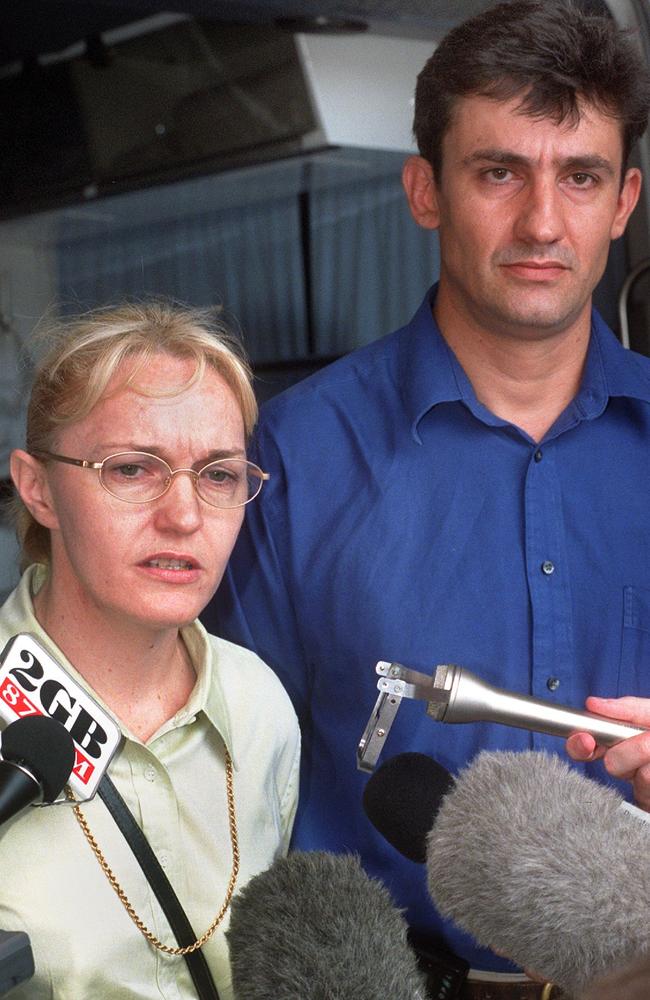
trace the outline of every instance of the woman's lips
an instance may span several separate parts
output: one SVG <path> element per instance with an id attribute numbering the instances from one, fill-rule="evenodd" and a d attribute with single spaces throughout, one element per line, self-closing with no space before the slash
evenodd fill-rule
<path id="1" fill-rule="evenodd" d="M 147 557 L 138 564 L 139 568 L 145 571 L 147 575 L 167 582 L 182 583 L 194 582 L 199 576 L 201 571 L 201 565 L 189 555 L 166 554 L 155 554 Z"/>
<path id="2" fill-rule="evenodd" d="M 176 570 L 198 568 L 194 560 L 184 556 L 153 556 L 143 561 L 141 565 L 145 565 L 155 568 L 162 568 Z"/>

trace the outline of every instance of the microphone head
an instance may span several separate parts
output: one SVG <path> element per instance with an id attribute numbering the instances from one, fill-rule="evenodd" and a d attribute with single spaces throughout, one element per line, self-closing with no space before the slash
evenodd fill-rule
<path id="1" fill-rule="evenodd" d="M 0 752 L 3 760 L 22 765 L 36 777 L 43 789 L 43 801 L 52 802 L 59 794 L 71 774 L 75 761 L 75 750 L 72 738 L 63 725 L 52 717 L 41 715 L 34 715 L 18 719 L 8 725 L 3 731 Z"/>
<path id="2" fill-rule="evenodd" d="M 415 957 L 406 942 L 406 924 L 382 883 L 369 878 L 355 856 L 312 852 L 293 852 L 253 878 L 233 899 L 227 937 L 230 950 L 234 992 L 237 1000 L 349 1000 L 366 1000 L 370 997 L 383 996 L 396 1000 L 421 1000 L 426 995 Z"/>
<path id="3" fill-rule="evenodd" d="M 427 869 L 429 892 L 438 910 L 483 944 L 543 976 L 573 995 L 594 978 L 650 951 L 650 870 L 646 862 L 650 845 L 650 825 L 621 808 L 623 801 L 617 791 L 585 778 L 558 757 L 536 752 L 484 752 L 456 778 L 455 788 L 444 800 L 428 840 Z"/>
<path id="4" fill-rule="evenodd" d="M 367 816 L 375 827 L 393 847 L 410 860 L 421 863 L 426 862 L 426 840 L 445 796 L 454 787 L 454 779 L 446 769 L 431 757 L 418 752 L 405 752 L 387 760 L 371 775 L 364 790 L 363 807 Z"/>

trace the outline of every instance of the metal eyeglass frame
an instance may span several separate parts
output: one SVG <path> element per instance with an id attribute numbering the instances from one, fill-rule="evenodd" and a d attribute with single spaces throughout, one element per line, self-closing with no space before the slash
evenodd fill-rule
<path id="1" fill-rule="evenodd" d="M 264 481 L 270 480 L 270 474 L 263 471 L 259 466 L 245 459 L 235 458 L 217 459 L 207 463 L 198 471 L 190 468 L 184 468 L 172 469 L 166 461 L 159 456 L 150 453 L 134 451 L 112 453 L 100 462 L 93 462 L 89 460 L 72 458 L 47 451 L 36 450 L 29 453 L 34 457 L 50 459 L 82 468 L 97 471 L 100 484 L 107 493 L 114 498 L 129 504 L 141 504 L 153 502 L 167 493 L 171 487 L 174 477 L 180 473 L 187 473 L 191 478 L 197 496 L 207 504 L 216 509 L 235 509 L 246 505 L 258 496 L 262 488 Z M 128 456 L 141 455 L 145 457 L 152 458 L 163 464 L 169 470 L 169 476 L 163 490 L 155 496 L 142 500 L 132 500 L 121 497 L 112 492 L 105 484 L 102 475 L 102 471 L 105 463 L 123 455 Z M 259 476 L 259 484 L 255 493 L 243 502 L 226 506 L 212 503 L 199 492 L 198 483 L 201 474 L 207 467 L 228 462 L 239 462 L 256 471 Z"/>

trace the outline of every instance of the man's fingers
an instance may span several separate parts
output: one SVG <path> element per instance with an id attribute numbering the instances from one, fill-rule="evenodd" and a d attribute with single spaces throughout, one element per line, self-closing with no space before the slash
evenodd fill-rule
<path id="1" fill-rule="evenodd" d="M 650 731 L 623 741 L 610 748 L 605 755 L 604 762 L 607 771 L 612 777 L 629 780 L 636 780 L 637 772 L 650 764 Z"/>
<path id="2" fill-rule="evenodd" d="M 592 736 L 585 732 L 579 732 L 570 736 L 566 742 L 566 748 L 569 755 L 573 760 L 580 762 L 585 762 L 598 759 L 604 755 L 606 748 L 597 746 L 596 742 Z"/>
<path id="3" fill-rule="evenodd" d="M 640 729 L 648 728 L 648 731 L 624 740 L 609 748 L 597 745 L 593 737 L 585 732 L 574 733 L 566 742 L 567 752 L 572 759 L 579 762 L 587 762 L 602 758 L 606 771 L 614 778 L 632 781 L 635 800 L 640 807 L 650 812 L 650 699 L 627 696 L 613 699 L 590 696 L 586 702 L 587 710 L 593 713 L 626 722 Z"/>
<path id="4" fill-rule="evenodd" d="M 650 764 L 646 764 L 637 770 L 633 779 L 633 786 L 635 802 L 638 806 L 646 811 L 650 812 Z"/>
<path id="5" fill-rule="evenodd" d="M 619 698 L 604 698 L 591 696 L 586 699 L 587 710 L 597 714 L 628 722 L 641 728 L 650 726 L 650 699 L 627 696 Z"/>

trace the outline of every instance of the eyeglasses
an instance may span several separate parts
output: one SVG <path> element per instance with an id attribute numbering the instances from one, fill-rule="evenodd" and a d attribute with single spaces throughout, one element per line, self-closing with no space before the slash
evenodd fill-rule
<path id="1" fill-rule="evenodd" d="M 170 489 L 174 476 L 186 472 L 191 478 L 195 489 L 200 498 L 213 507 L 222 508 L 235 508 L 245 505 L 258 495 L 265 480 L 270 478 L 269 474 L 264 472 L 256 465 L 244 459 L 220 459 L 209 463 L 197 471 L 190 468 L 172 469 L 164 460 L 152 454 L 139 452 L 122 452 L 110 455 L 100 462 L 78 459 L 44 451 L 33 451 L 32 455 L 38 458 L 49 459 L 97 471 L 101 485 L 110 495 L 125 502 L 134 504 L 150 502 L 164 495 Z"/>

